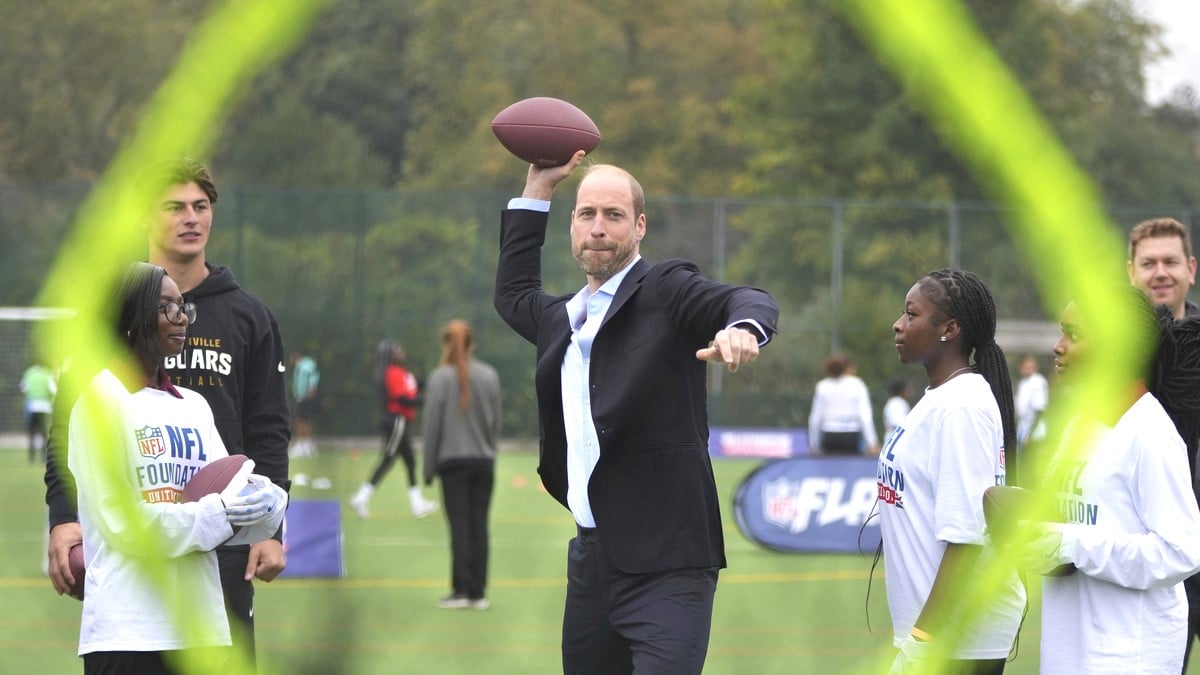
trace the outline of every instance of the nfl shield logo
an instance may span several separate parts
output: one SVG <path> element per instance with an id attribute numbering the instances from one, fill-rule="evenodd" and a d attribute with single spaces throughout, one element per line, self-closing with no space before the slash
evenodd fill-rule
<path id="1" fill-rule="evenodd" d="M 156 459 L 165 453 L 166 449 L 163 434 L 158 427 L 147 426 L 140 429 L 135 429 L 135 435 L 139 445 L 139 451 L 142 456 L 152 459 Z"/>
<path id="2" fill-rule="evenodd" d="M 788 527 L 793 521 L 797 514 L 797 506 L 796 501 L 800 491 L 801 482 L 790 480 L 785 477 L 764 484 L 763 493 L 763 517 L 767 522 L 780 527 Z"/>

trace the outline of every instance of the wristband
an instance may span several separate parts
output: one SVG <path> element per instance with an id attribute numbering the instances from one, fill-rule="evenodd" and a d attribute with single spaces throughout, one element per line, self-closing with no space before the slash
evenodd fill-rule
<path id="1" fill-rule="evenodd" d="M 933 642 L 933 637 L 929 633 L 915 626 L 911 630 L 910 635 L 916 640 L 920 642 Z"/>

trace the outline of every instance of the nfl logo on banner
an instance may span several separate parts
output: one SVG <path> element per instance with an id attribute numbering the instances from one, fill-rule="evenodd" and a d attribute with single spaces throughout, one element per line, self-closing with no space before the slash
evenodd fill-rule
<path id="1" fill-rule="evenodd" d="M 156 459 L 165 453 L 166 449 L 162 432 L 158 427 L 147 426 L 134 431 L 138 442 L 140 454 L 145 457 L 152 459 Z"/>
<path id="2" fill-rule="evenodd" d="M 800 494 L 801 482 L 784 477 L 777 480 L 768 482 L 763 488 L 763 516 L 769 524 L 790 530 L 798 512 L 797 502 Z"/>
<path id="3" fill-rule="evenodd" d="M 734 498 L 734 514 L 738 527 L 747 538 L 771 549 L 793 552 L 827 551 L 834 552 L 872 551 L 880 542 L 878 519 L 872 517 L 877 498 L 876 459 L 868 457 L 829 457 L 817 456 L 792 458 L 768 461 L 751 472 L 739 486 Z"/>

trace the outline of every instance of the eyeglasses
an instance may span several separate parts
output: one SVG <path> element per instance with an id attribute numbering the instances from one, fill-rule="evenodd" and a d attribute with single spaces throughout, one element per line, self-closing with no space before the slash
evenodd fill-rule
<path id="1" fill-rule="evenodd" d="M 172 301 L 160 305 L 159 307 L 167 321 L 173 325 L 182 325 L 184 316 L 189 324 L 195 323 L 197 316 L 197 309 L 194 303 L 179 303 Z"/>

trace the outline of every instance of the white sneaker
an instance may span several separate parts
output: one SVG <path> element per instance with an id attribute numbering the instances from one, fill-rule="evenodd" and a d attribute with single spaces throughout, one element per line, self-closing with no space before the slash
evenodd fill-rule
<path id="1" fill-rule="evenodd" d="M 413 516 L 419 519 L 426 517 L 432 514 L 438 510 L 438 504 L 434 502 L 426 500 L 421 500 L 421 502 L 413 505 Z"/>
<path id="2" fill-rule="evenodd" d="M 431 514 L 437 510 L 438 506 L 435 502 L 427 500 L 421 495 L 419 487 L 414 486 L 409 488 L 409 492 L 410 508 L 415 518 L 423 518 Z"/>
<path id="3" fill-rule="evenodd" d="M 368 507 L 369 501 L 369 495 L 361 491 L 349 500 L 349 505 L 356 513 L 360 518 L 365 520 L 369 518 L 369 511 Z"/>
<path id="4" fill-rule="evenodd" d="M 464 597 L 455 595 L 451 595 L 440 599 L 437 604 L 439 608 L 448 609 L 462 609 L 471 607 L 472 601 Z"/>
<path id="5" fill-rule="evenodd" d="M 490 601 L 486 598 L 469 599 L 469 608 L 477 610 L 486 610 L 490 608 Z"/>

